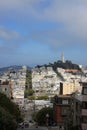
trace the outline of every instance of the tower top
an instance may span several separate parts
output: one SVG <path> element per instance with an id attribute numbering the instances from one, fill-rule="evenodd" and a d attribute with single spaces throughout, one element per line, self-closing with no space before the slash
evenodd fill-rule
<path id="1" fill-rule="evenodd" d="M 61 60 L 64 64 L 65 61 L 64 60 L 64 53 L 62 53 Z"/>

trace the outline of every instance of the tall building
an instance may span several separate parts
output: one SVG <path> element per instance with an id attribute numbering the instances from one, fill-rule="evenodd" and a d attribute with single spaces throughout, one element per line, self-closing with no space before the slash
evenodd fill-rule
<path id="1" fill-rule="evenodd" d="M 71 115 L 71 110 L 70 112 L 71 108 L 70 110 L 71 106 L 71 102 L 72 100 L 70 95 L 57 95 L 54 97 L 53 108 L 53 115 L 54 121 L 57 125 L 59 130 L 60 129 L 63 130 L 67 130 L 68 128 L 66 127 L 70 124 L 71 120 L 71 117 L 70 119 Z"/>
<path id="2" fill-rule="evenodd" d="M 73 102 L 72 107 L 73 111 L 72 109 L 73 114 L 72 112 L 73 122 L 72 123 L 74 128 L 76 128 L 78 130 L 87 130 L 87 82 L 81 82 L 82 88 L 82 93 L 79 95 L 74 95 L 73 98 L 72 102 Z"/>
<path id="3" fill-rule="evenodd" d="M 73 94 L 71 93 L 75 92 L 76 88 L 75 87 L 75 83 L 73 82 L 69 83 L 71 82 L 63 82 L 65 83 L 60 82 L 60 94 L 64 95 L 69 94 Z"/>
<path id="4" fill-rule="evenodd" d="M 64 64 L 65 61 L 64 56 L 64 53 L 62 53 L 61 60 Z"/>
<path id="5" fill-rule="evenodd" d="M 81 126 L 82 130 L 87 130 L 87 82 L 83 82 L 82 85 L 83 86 L 82 93 L 82 112 L 81 113 L 82 117 L 82 121 Z"/>

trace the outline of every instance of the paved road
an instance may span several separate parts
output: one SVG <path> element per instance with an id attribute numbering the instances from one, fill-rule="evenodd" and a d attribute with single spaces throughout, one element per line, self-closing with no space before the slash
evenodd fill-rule
<path id="1" fill-rule="evenodd" d="M 46 127 L 37 127 L 39 128 L 33 127 L 29 127 L 31 128 L 25 128 L 21 129 L 21 128 L 17 130 L 48 130 L 48 128 Z"/>
<path id="2" fill-rule="evenodd" d="M 45 127 L 40 127 L 40 125 L 37 129 L 35 126 L 31 126 L 28 128 L 19 128 L 16 130 L 58 130 L 58 127 L 47 127 L 49 128 Z M 28 110 L 24 112 L 25 116 L 25 121 L 33 120 L 32 119 L 32 114 L 34 113 L 34 109 L 33 111 L 32 107 L 28 107 Z M 26 103 L 25 106 L 27 105 Z"/>
<path id="3" fill-rule="evenodd" d="M 38 128 L 34 127 L 27 128 L 21 129 L 17 129 L 20 130 L 58 130 L 58 127 L 47 127 L 49 128 L 45 127 L 41 127 L 39 126 Z"/>

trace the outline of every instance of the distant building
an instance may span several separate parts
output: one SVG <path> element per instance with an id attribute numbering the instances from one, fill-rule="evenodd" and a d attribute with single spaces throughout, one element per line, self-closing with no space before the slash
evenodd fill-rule
<path id="1" fill-rule="evenodd" d="M 71 82 L 64 82 L 62 83 L 61 81 L 60 86 L 60 94 L 64 95 L 69 94 L 73 94 L 71 93 L 75 92 L 75 82 L 69 83 Z"/>
<path id="2" fill-rule="evenodd" d="M 12 94 L 11 83 L 10 85 L 9 81 L 3 81 L 5 82 L 1 82 L 0 85 L 0 92 L 4 93 L 7 97 L 12 98 Z"/>
<path id="3" fill-rule="evenodd" d="M 77 69 L 65 69 L 66 74 L 67 73 L 71 73 L 76 74 L 80 71 Z"/>
<path id="4" fill-rule="evenodd" d="M 22 66 L 22 68 L 25 72 L 27 70 L 27 66 Z"/>

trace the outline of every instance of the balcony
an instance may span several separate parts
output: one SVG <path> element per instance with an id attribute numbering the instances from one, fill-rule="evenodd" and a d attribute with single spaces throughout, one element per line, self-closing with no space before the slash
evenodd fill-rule
<path id="1" fill-rule="evenodd" d="M 82 109 L 82 114 L 83 116 L 87 116 L 87 109 Z"/>

